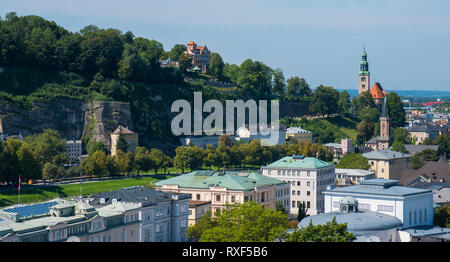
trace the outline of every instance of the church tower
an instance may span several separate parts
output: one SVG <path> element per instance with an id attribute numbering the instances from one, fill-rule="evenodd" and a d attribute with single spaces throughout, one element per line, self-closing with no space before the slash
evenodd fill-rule
<path id="1" fill-rule="evenodd" d="M 370 87 L 370 80 L 369 65 L 367 59 L 367 54 L 365 50 L 365 48 L 362 53 L 362 56 L 360 64 L 359 80 L 358 89 L 358 95 L 362 93 L 362 92 L 369 91 Z"/>
<path id="2" fill-rule="evenodd" d="M 377 138 L 377 149 L 388 149 L 390 145 L 391 140 L 390 133 L 390 120 L 388 111 L 387 98 L 385 95 L 384 99 L 381 113 L 380 118 L 380 134 Z"/>

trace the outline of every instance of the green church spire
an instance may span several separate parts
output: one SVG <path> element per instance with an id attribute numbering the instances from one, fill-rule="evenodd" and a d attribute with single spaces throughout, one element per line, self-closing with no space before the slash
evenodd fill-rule
<path id="1" fill-rule="evenodd" d="M 369 75 L 369 65 L 367 59 L 367 54 L 364 47 L 363 53 L 362 51 L 362 56 L 360 64 L 360 70 L 359 75 Z"/>

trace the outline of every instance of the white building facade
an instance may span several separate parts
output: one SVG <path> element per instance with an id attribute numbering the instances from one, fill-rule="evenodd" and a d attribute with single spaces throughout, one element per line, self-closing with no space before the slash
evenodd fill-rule
<path id="1" fill-rule="evenodd" d="M 294 156 L 290 157 L 285 157 L 267 166 L 262 167 L 262 174 L 266 176 L 278 179 L 290 183 L 290 214 L 298 214 L 298 209 L 303 201 L 306 205 L 308 215 L 313 215 L 324 212 L 324 197 L 322 193 L 330 185 L 334 185 L 335 175 L 335 170 L 334 166 L 316 158 L 300 156 Z"/>
<path id="2" fill-rule="evenodd" d="M 398 186 L 398 180 L 378 179 L 360 181 L 359 186 L 352 186 L 330 189 L 323 192 L 325 196 L 325 213 L 334 212 L 339 211 L 339 204 L 341 200 L 348 196 L 352 197 L 358 201 L 358 209 L 366 211 L 378 212 L 392 216 L 397 217 L 403 224 L 402 228 L 410 228 L 408 227 L 431 225 L 433 224 L 433 195 L 431 190 L 417 189 Z"/>

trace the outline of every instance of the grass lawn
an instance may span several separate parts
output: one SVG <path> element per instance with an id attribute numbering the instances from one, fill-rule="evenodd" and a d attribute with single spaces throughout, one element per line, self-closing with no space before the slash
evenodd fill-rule
<path id="1" fill-rule="evenodd" d="M 74 184 L 60 185 L 30 188 L 23 188 L 21 191 L 20 202 L 22 203 L 39 202 L 49 200 L 58 197 L 70 197 L 80 195 L 80 183 Z M 132 178 L 112 180 L 108 181 L 90 182 L 83 182 L 82 187 L 82 194 L 86 195 L 117 190 L 125 187 L 134 186 L 149 185 L 155 181 L 162 180 L 162 178 L 146 177 L 141 177 L 139 178 Z M 5 206 L 17 204 L 18 198 L 17 191 L 0 192 L 0 206 Z M 169 179 L 171 176 L 167 176 Z"/>

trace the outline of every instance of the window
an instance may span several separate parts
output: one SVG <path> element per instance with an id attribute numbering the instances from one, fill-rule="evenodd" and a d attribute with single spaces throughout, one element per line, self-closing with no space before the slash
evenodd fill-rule
<path id="1" fill-rule="evenodd" d="M 424 222 L 427 222 L 427 209 L 424 209 Z"/>
<path id="2" fill-rule="evenodd" d="M 419 210 L 419 223 L 422 223 L 422 210 Z"/>
<path id="3" fill-rule="evenodd" d="M 310 171 L 307 171 L 307 175 L 309 178 L 310 174 Z"/>
<path id="4" fill-rule="evenodd" d="M 234 202 L 235 202 L 235 196 L 231 196 L 231 201 Z"/>
<path id="5" fill-rule="evenodd" d="M 409 223 L 411 226 L 412 222 L 412 214 L 410 210 L 409 215 Z"/>
<path id="6" fill-rule="evenodd" d="M 301 192 L 302 191 L 297 191 L 297 195 L 300 196 Z"/>
<path id="7" fill-rule="evenodd" d="M 382 211 L 393 212 L 393 206 L 387 205 L 378 205 L 378 211 Z"/>
<path id="8" fill-rule="evenodd" d="M 295 186 L 295 181 L 292 181 L 292 186 Z"/>
<path id="9" fill-rule="evenodd" d="M 297 186 L 300 186 L 301 184 L 301 182 L 299 181 L 297 181 Z"/>
<path id="10" fill-rule="evenodd" d="M 192 215 L 192 210 L 189 210 L 189 215 Z"/>
<path id="11" fill-rule="evenodd" d="M 200 194 L 196 194 L 196 199 L 199 200 L 200 200 Z"/>
<path id="12" fill-rule="evenodd" d="M 307 208 L 310 208 L 310 201 L 307 201 Z"/>
<path id="13" fill-rule="evenodd" d="M 417 213 L 418 212 L 414 211 L 414 224 L 418 223 L 417 222 Z"/>
<path id="14" fill-rule="evenodd" d="M 307 184 L 308 188 L 310 186 L 310 182 L 308 180 Z"/>
<path id="15" fill-rule="evenodd" d="M 307 191 L 307 196 L 310 196 L 310 191 Z"/>
<path id="16" fill-rule="evenodd" d="M 130 236 L 133 237 L 134 237 L 134 231 L 132 228 L 130 231 Z"/>
<path id="17" fill-rule="evenodd" d="M 292 201 L 292 207 L 295 208 L 295 201 Z"/>
<path id="18" fill-rule="evenodd" d="M 382 167 L 381 172 L 384 173 L 384 168 L 383 169 Z"/>
<path id="19" fill-rule="evenodd" d="M 299 201 L 297 201 L 297 208 L 299 208 L 301 204 L 301 202 Z"/>
<path id="20" fill-rule="evenodd" d="M 363 210 L 370 210 L 370 204 L 368 204 L 358 203 L 358 209 Z"/>
<path id="21" fill-rule="evenodd" d="M 295 192 L 297 191 L 293 190 L 292 191 L 292 195 L 295 195 Z"/>
<path id="22" fill-rule="evenodd" d="M 220 195 L 216 195 L 216 201 L 220 202 L 221 200 L 221 196 Z"/>

